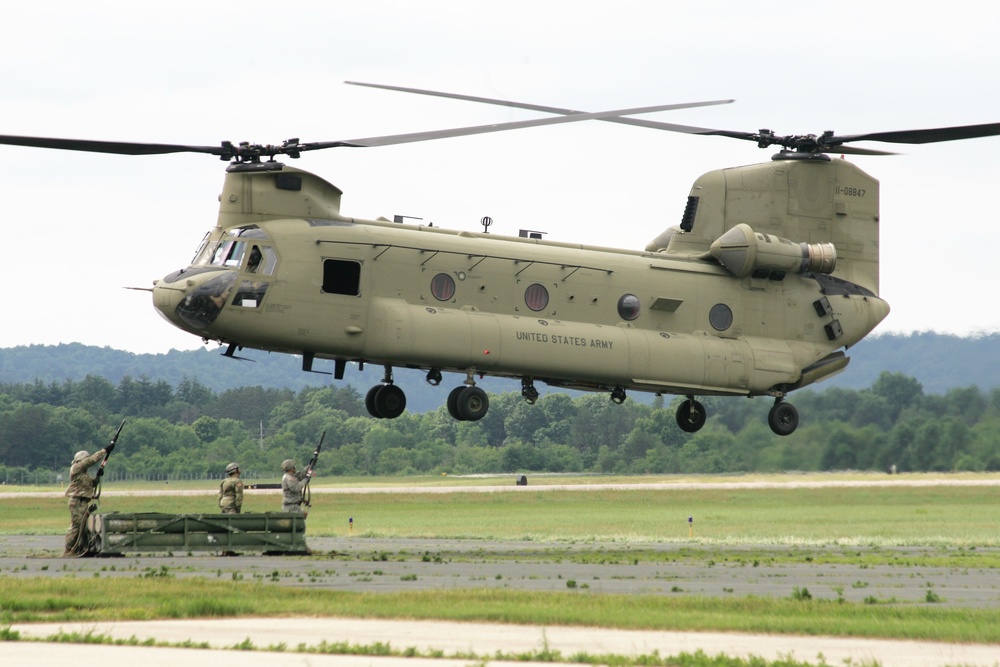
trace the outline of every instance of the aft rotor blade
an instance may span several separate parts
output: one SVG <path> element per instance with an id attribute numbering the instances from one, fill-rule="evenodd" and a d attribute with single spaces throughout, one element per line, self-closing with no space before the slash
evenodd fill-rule
<path id="1" fill-rule="evenodd" d="M 300 144 L 298 148 L 303 151 L 342 146 L 369 147 L 390 145 L 511 130 L 589 120 L 603 120 L 621 116 L 651 113 L 695 106 L 704 106 L 727 103 L 730 101 L 711 101 L 707 102 L 662 105 L 614 110 L 602 112 L 573 112 L 562 116 L 468 127 L 357 139 L 343 141 Z"/>
<path id="2" fill-rule="evenodd" d="M 563 115 L 574 115 L 587 113 L 579 110 L 528 103 L 412 88 L 360 82 L 346 81 L 346 84 L 417 94 L 462 100 Z M 640 119 L 613 116 L 598 119 L 604 121 L 691 134 L 717 134 L 725 136 L 733 136 L 747 134 L 707 128 Z M 670 110 L 674 110 L 733 103 L 731 99 L 675 104 Z"/>

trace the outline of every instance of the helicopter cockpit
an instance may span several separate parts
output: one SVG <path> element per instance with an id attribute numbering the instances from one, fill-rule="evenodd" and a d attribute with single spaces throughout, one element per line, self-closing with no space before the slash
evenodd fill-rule
<path id="1" fill-rule="evenodd" d="M 193 279 L 194 275 L 212 273 L 211 277 L 187 293 L 176 308 L 176 315 L 187 324 L 197 330 L 202 330 L 213 323 L 225 305 L 251 310 L 260 308 L 270 283 L 267 277 L 274 275 L 278 264 L 277 254 L 266 232 L 257 225 L 248 225 L 228 230 L 219 238 L 213 240 L 211 231 L 201 242 L 189 268 L 166 277 L 163 282 L 172 283 L 182 276 Z"/>

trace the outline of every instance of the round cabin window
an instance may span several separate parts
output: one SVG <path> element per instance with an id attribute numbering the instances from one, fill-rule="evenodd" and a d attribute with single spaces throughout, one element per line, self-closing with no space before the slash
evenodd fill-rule
<path id="1" fill-rule="evenodd" d="M 445 273 L 439 273 L 432 278 L 431 286 L 431 290 L 434 297 L 441 301 L 446 301 L 452 299 L 455 294 L 455 283 L 452 277 Z"/>
<path id="2" fill-rule="evenodd" d="M 624 294 L 619 300 L 617 306 L 618 313 L 621 318 L 628 321 L 634 320 L 639 316 L 641 307 L 640 301 L 638 297 L 632 294 Z"/>
<path id="3" fill-rule="evenodd" d="M 549 299 L 549 295 L 547 290 L 543 285 L 535 283 L 529 286 L 525 292 L 525 302 L 528 308 L 535 312 L 543 310 L 547 306 Z"/>

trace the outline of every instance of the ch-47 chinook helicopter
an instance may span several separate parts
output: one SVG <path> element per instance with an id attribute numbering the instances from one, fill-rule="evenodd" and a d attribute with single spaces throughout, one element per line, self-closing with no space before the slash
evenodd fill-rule
<path id="1" fill-rule="evenodd" d="M 772 396 L 768 424 L 777 435 L 792 434 L 800 418 L 785 396 L 844 369 L 850 360 L 844 352 L 871 332 L 890 312 L 878 294 L 879 182 L 854 165 L 826 153 L 884 155 L 888 152 L 845 146 L 849 142 L 872 141 L 917 144 L 999 135 L 999 124 L 846 135 L 777 135 L 769 130 L 739 132 L 672 124 L 628 117 L 648 112 L 724 103 L 728 100 L 589 113 L 567 109 L 408 88 L 358 84 L 546 112 L 555 116 L 511 123 L 344 141 L 199 146 L 0 136 L 1 144 L 134 155 L 186 152 L 207 153 L 228 161 L 217 224 L 203 239 L 190 265 L 153 282 L 153 305 L 172 324 L 199 337 L 226 345 L 225 356 L 250 348 L 301 355 L 303 371 L 313 371 L 314 359 L 334 360 L 334 377 L 342 380 L 348 361 L 384 366 L 384 377 L 366 395 L 367 410 L 377 418 L 396 418 L 405 410 L 406 394 L 393 381 L 393 367 L 424 369 L 428 383 L 437 387 L 446 371 L 465 376 L 447 396 L 447 409 L 456 420 L 478 421 L 487 413 L 490 399 L 475 381 L 486 375 L 521 379 L 523 397 L 531 404 L 539 397 L 535 384 L 607 392 L 617 404 L 632 390 L 684 396 L 676 412 L 677 424 L 688 433 L 701 429 L 707 414 L 697 396 Z M 334 147 L 371 147 L 582 120 L 603 120 L 677 132 L 731 137 L 782 148 L 768 163 L 714 170 L 695 180 L 678 225 L 656 236 L 643 250 L 626 250 L 350 217 L 340 213 L 341 189 L 312 174 L 277 162 L 275 157 Z"/>

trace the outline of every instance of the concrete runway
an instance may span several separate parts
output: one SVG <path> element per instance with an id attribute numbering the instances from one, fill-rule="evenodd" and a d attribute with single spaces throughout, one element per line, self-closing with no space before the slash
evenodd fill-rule
<path id="1" fill-rule="evenodd" d="M 789 657 L 803 662 L 856 665 L 878 663 L 887 667 L 932 667 L 957 666 L 994 667 L 1000 663 L 1000 646 L 942 644 L 926 642 L 750 635 L 745 634 L 610 630 L 597 628 L 527 626 L 440 622 L 297 618 L 251 619 L 16 625 L 12 628 L 26 637 L 46 637 L 58 631 L 90 633 L 124 639 L 154 639 L 165 642 L 209 642 L 213 650 L 96 645 L 75 645 L 11 641 L 4 646 L 4 665 L 106 667 L 110 664 L 140 663 L 145 667 L 216 667 L 220 664 L 239 664 L 243 667 L 329 666 L 348 667 L 467 667 L 480 661 L 468 658 L 420 658 L 324 655 L 292 652 L 225 650 L 250 638 L 255 647 L 317 645 L 322 641 L 368 645 L 387 642 L 393 649 L 440 650 L 446 656 L 472 652 L 485 658 L 497 653 L 522 654 L 547 648 L 568 657 L 582 652 L 592 655 L 674 655 L 701 650 L 712 656 L 720 653 L 746 659 L 755 655 L 771 661 Z M 505 662 L 489 660 L 490 665 L 545 665 L 552 667 L 552 662 Z"/>
<path id="2" fill-rule="evenodd" d="M 674 554 L 691 546 L 657 543 L 624 545 L 400 539 L 342 538 L 308 538 L 313 557 L 181 555 L 150 555 L 115 558 L 61 559 L 62 536 L 0 536 L 0 571 L 5 577 L 66 576 L 135 577 L 148 570 L 165 571 L 178 578 L 193 576 L 258 578 L 284 586 L 357 591 L 381 591 L 481 587 L 566 591 L 571 579 L 581 591 L 626 594 L 788 597 L 794 588 L 808 587 L 812 597 L 861 601 L 866 597 L 920 604 L 931 589 L 948 606 L 1000 608 L 1000 572 L 991 569 L 967 570 L 928 567 L 826 565 L 808 561 L 809 548 L 795 547 L 803 562 L 751 562 L 762 550 L 740 559 L 738 550 L 725 549 L 726 561 L 706 547 L 702 556 Z M 393 667 L 405 660 L 408 667 L 468 665 L 476 660 L 341 656 L 269 651 L 236 651 L 231 648 L 249 639 L 258 648 L 342 642 L 359 645 L 389 644 L 394 650 L 442 651 L 445 656 L 463 652 L 488 657 L 498 652 L 521 653 L 550 648 L 567 657 L 576 653 L 668 656 L 696 650 L 739 657 L 759 656 L 772 660 L 790 656 L 805 662 L 840 664 L 847 660 L 903 667 L 1000 666 L 1000 645 L 987 646 L 815 637 L 766 636 L 699 632 L 640 632 L 592 628 L 532 627 L 471 623 L 295 618 L 53 624 L 19 624 L 11 627 L 25 637 L 46 638 L 60 631 L 175 643 L 207 642 L 213 650 L 21 642 L 5 643 L 3 664 L 105 666 L 111 661 L 138 660 L 146 667 L 184 663 L 191 667 L 238 659 L 242 666 L 323 665 Z M 901 561 L 938 550 L 930 548 L 899 549 Z"/>

